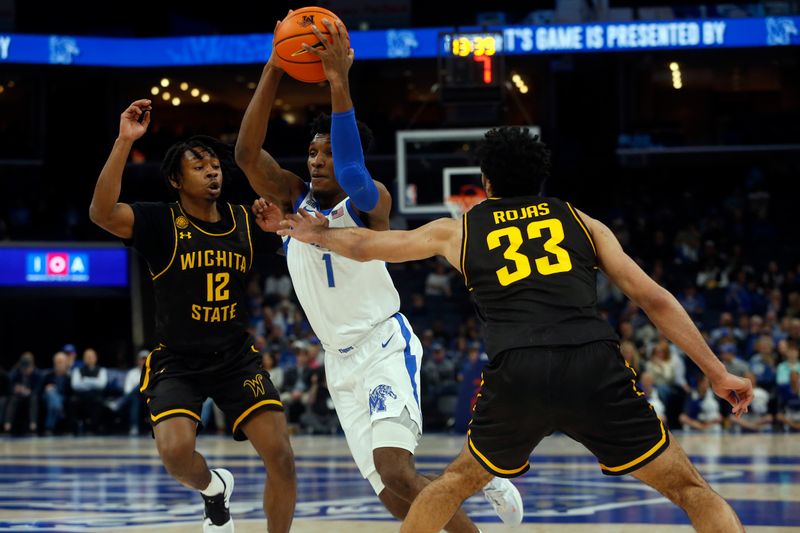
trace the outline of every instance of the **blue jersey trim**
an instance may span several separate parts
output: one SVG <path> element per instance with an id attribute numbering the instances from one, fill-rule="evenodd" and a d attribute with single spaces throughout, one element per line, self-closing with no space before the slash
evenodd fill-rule
<path id="1" fill-rule="evenodd" d="M 417 390 L 417 386 L 415 378 L 417 370 L 417 361 L 415 356 L 411 352 L 410 346 L 411 334 L 404 321 L 404 317 L 399 313 L 392 315 L 397 321 L 400 327 L 402 335 L 405 341 L 404 356 L 405 364 L 412 386 L 414 397 L 419 407 L 420 403 Z"/>
<path id="2" fill-rule="evenodd" d="M 286 257 L 288 257 L 288 246 L 289 242 L 291 239 L 291 237 L 287 237 L 283 242 L 283 248 L 285 256 Z"/>
<path id="3" fill-rule="evenodd" d="M 345 205 L 350 216 L 359 227 L 367 227 L 360 218 L 355 208 L 352 203 L 352 199 L 348 198 L 345 203 Z"/>
<path id="4" fill-rule="evenodd" d="M 303 183 L 305 187 L 304 191 L 300 194 L 297 200 L 295 201 L 294 206 L 294 211 L 295 213 L 299 210 L 300 206 L 306 197 L 307 197 L 309 190 L 308 186 L 307 186 L 304 181 Z"/>

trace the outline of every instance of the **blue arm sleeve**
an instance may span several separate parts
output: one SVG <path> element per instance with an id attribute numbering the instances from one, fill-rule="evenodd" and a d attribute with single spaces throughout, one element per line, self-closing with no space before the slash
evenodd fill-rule
<path id="1" fill-rule="evenodd" d="M 332 114 L 331 135 L 331 140 L 334 164 L 334 171 L 338 182 L 359 210 L 368 212 L 376 207 L 379 196 L 379 192 L 371 176 L 365 166 L 363 152 L 355 116 L 354 108 L 345 112 Z"/>

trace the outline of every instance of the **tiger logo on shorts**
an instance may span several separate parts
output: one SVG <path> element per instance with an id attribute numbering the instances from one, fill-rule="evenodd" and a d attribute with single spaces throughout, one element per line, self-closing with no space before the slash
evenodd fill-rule
<path id="1" fill-rule="evenodd" d="M 393 399 L 397 399 L 397 396 L 389 385 L 381 384 L 370 391 L 369 398 L 370 415 L 376 412 L 386 411 L 386 398 L 388 397 Z"/>

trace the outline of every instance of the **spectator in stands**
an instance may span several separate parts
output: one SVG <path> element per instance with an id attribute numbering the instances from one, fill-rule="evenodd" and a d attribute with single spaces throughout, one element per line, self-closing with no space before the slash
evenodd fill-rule
<path id="1" fill-rule="evenodd" d="M 701 294 L 698 293 L 697 288 L 692 284 L 688 284 L 678 296 L 679 302 L 695 323 L 701 323 L 706 309 L 706 304 L 705 297 Z"/>
<path id="2" fill-rule="evenodd" d="M 749 329 L 746 333 L 742 350 L 745 353 L 753 353 L 755 350 L 755 344 L 761 336 L 770 334 L 770 330 L 765 324 L 764 318 L 760 315 L 755 314 L 750 317 L 749 325 Z"/>
<path id="3" fill-rule="evenodd" d="M 322 367 L 324 362 L 324 353 L 321 348 L 321 344 L 318 338 L 313 336 L 306 340 L 307 344 L 307 349 L 309 360 L 309 364 L 310 368 L 315 369 Z"/>
<path id="4" fill-rule="evenodd" d="M 69 357 L 63 352 L 57 352 L 53 357 L 53 368 L 46 373 L 43 380 L 42 397 L 46 409 L 45 428 L 45 435 L 52 435 L 56 429 L 58 423 L 67 418 L 67 408 L 71 393 L 71 387 L 69 369 Z"/>
<path id="5" fill-rule="evenodd" d="M 772 391 L 776 383 L 776 358 L 774 350 L 774 342 L 770 336 L 763 336 L 758 339 L 755 345 L 757 352 L 750 358 L 749 365 L 756 378 L 758 386 L 768 391 Z"/>
<path id="6" fill-rule="evenodd" d="M 653 376 L 654 384 L 658 390 L 659 396 L 665 404 L 669 404 L 675 396 L 679 394 L 679 390 L 688 393 L 689 389 L 686 381 L 685 366 L 679 355 L 673 353 L 669 343 L 664 340 L 660 340 L 653 346 L 649 360 L 644 369 Z"/>
<path id="7" fill-rule="evenodd" d="M 435 297 L 445 297 L 449 298 L 452 294 L 450 284 L 450 277 L 447 269 L 444 264 L 437 260 L 436 261 L 434 270 L 429 273 L 426 279 L 425 286 L 425 295 Z"/>
<path id="8" fill-rule="evenodd" d="M 728 372 L 737 376 L 743 377 L 750 369 L 746 362 L 737 357 L 737 348 L 735 344 L 731 343 L 724 343 L 720 348 L 720 357 Z"/>
<path id="9" fill-rule="evenodd" d="M 702 269 L 698 273 L 695 281 L 697 286 L 707 290 L 722 289 L 726 288 L 729 283 L 729 269 L 718 262 L 717 258 L 707 258 Z M 708 242 L 706 248 L 708 251 Z"/>
<path id="10" fill-rule="evenodd" d="M 789 385 L 791 372 L 800 372 L 800 365 L 798 347 L 797 343 L 787 343 L 785 353 L 785 360 L 778 364 L 776 372 L 776 384 L 779 386 Z"/>
<path id="11" fill-rule="evenodd" d="M 301 418 L 301 422 L 304 429 L 310 434 L 336 434 L 339 428 L 338 417 L 337 417 L 327 384 L 325 373 L 323 368 L 316 368 L 310 374 L 310 385 L 307 398 L 307 408 Z"/>
<path id="12" fill-rule="evenodd" d="M 140 415 L 144 398 L 139 389 L 142 370 L 149 354 L 148 350 L 140 350 L 137 355 L 135 365 L 126 372 L 123 388 L 123 396 L 119 398 L 115 404 L 115 411 L 120 412 L 127 409 L 128 419 L 128 434 L 132 436 L 139 434 L 139 428 L 141 420 Z"/>
<path id="13" fill-rule="evenodd" d="M 4 431 L 10 432 L 19 413 L 27 413 L 25 424 L 26 430 L 35 433 L 37 429 L 38 412 L 38 398 L 40 391 L 42 376 L 35 366 L 34 355 L 30 352 L 24 352 L 10 374 L 10 394 L 6 411 L 4 426 Z"/>
<path id="14" fill-rule="evenodd" d="M 272 274 L 266 278 L 264 290 L 265 301 L 270 304 L 274 304 L 282 300 L 288 300 L 292 294 L 293 289 L 291 279 L 288 274 L 283 273 L 281 274 Z"/>
<path id="15" fill-rule="evenodd" d="M 273 324 L 281 328 L 281 336 L 288 331 L 297 305 L 287 298 L 283 298 L 274 308 L 275 314 L 274 312 Z"/>
<path id="16" fill-rule="evenodd" d="M 732 313 L 728 312 L 724 312 L 720 314 L 718 327 L 714 328 L 710 334 L 710 342 L 713 347 L 717 346 L 725 338 L 731 339 L 737 342 L 743 341 L 746 333 L 734 325 L 734 318 Z"/>
<path id="17" fill-rule="evenodd" d="M 311 327 L 302 310 L 298 306 L 293 311 L 290 319 L 287 325 L 287 336 L 291 338 L 302 339 L 308 337 L 311 333 Z"/>
<path id="18" fill-rule="evenodd" d="M 795 317 L 790 321 L 789 332 L 787 339 L 793 341 L 796 345 L 800 344 L 800 317 Z"/>
<path id="19" fill-rule="evenodd" d="M 631 322 L 627 321 L 622 321 L 618 327 L 618 331 L 620 339 L 620 343 L 623 343 L 627 341 L 634 343 L 636 346 L 635 339 L 635 331 Z"/>
<path id="20" fill-rule="evenodd" d="M 722 417 L 721 417 L 719 404 L 712 391 L 709 385 L 708 378 L 701 374 L 698 380 L 696 388 L 692 390 L 685 404 L 684 410 L 679 419 L 683 426 L 684 430 L 688 430 L 692 429 L 711 432 L 719 432 L 721 428 Z"/>
<path id="21" fill-rule="evenodd" d="M 61 351 L 64 352 L 67 357 L 68 370 L 71 374 L 73 368 L 77 366 L 82 366 L 82 361 L 77 360 L 77 352 L 76 348 L 74 344 L 65 344 Z"/>
<path id="22" fill-rule="evenodd" d="M 455 409 L 455 400 L 457 391 L 455 363 L 447 357 L 444 345 L 438 339 L 430 344 L 429 349 L 424 351 L 422 366 L 420 373 L 421 390 L 425 392 L 420 396 L 422 410 L 425 415 L 425 427 L 434 430 L 444 429 L 447 423 L 448 418 L 452 417 L 453 413 L 441 412 L 440 404 L 444 406 L 451 411 Z"/>
<path id="23" fill-rule="evenodd" d="M 753 385 L 753 399 L 749 407 L 749 411 L 740 417 L 728 417 L 732 425 L 741 427 L 745 431 L 756 432 L 769 427 L 773 421 L 773 417 L 769 412 L 769 403 L 770 399 L 769 394 L 766 390 L 758 386 L 756 375 L 752 372 L 746 372 L 745 377 L 751 381 Z"/>
<path id="24" fill-rule="evenodd" d="M 103 405 L 103 394 L 108 381 L 106 369 L 98 366 L 98 356 L 95 350 L 88 348 L 83 352 L 83 366 L 72 369 L 71 384 L 73 392 L 72 400 L 75 410 L 76 433 L 81 434 L 85 430 L 91 434 L 99 430 L 100 419 Z"/>
<path id="25" fill-rule="evenodd" d="M 295 424 L 299 423 L 301 417 L 306 408 L 312 370 L 309 364 L 308 347 L 307 342 L 298 340 L 293 343 L 292 347 L 295 352 L 295 365 L 286 369 L 284 376 L 284 388 L 280 396 L 287 414 L 289 423 Z"/>
<path id="26" fill-rule="evenodd" d="M 788 384 L 780 386 L 779 391 L 779 406 L 778 413 L 776 417 L 777 421 L 785 425 L 786 429 L 793 432 L 800 431 L 800 372 L 794 370 L 790 372 Z"/>
<path id="27" fill-rule="evenodd" d="M 770 315 L 770 321 L 774 323 L 777 319 L 778 315 L 782 312 L 784 307 L 783 302 L 783 294 L 780 289 L 772 289 L 769 293 L 767 305 L 767 314 Z"/>
<path id="28" fill-rule="evenodd" d="M 743 269 L 736 272 L 735 279 L 729 286 L 725 300 L 727 306 L 730 311 L 741 314 L 750 315 L 753 311 L 755 307 L 755 295 L 750 291 L 747 272 Z"/>
<path id="29" fill-rule="evenodd" d="M 666 407 L 659 397 L 657 389 L 654 386 L 653 376 L 649 372 L 640 373 L 639 383 L 639 387 L 654 410 L 659 419 L 665 423 L 667 422 Z"/>
<path id="30" fill-rule="evenodd" d="M 445 395 L 452 395 L 456 394 L 456 372 L 454 363 L 446 357 L 444 346 L 439 342 L 434 342 L 431 347 L 431 355 L 424 362 L 422 368 L 422 372 L 425 376 L 424 380 L 427 385 L 427 390 L 431 392 L 434 397 Z"/>
<path id="31" fill-rule="evenodd" d="M 262 366 L 269 374 L 271 380 L 276 389 L 280 391 L 283 389 L 284 379 L 284 369 L 277 364 L 280 353 L 280 345 L 274 344 L 269 346 L 269 351 L 262 352 Z"/>
<path id="32" fill-rule="evenodd" d="M 431 317 L 423 294 L 416 292 L 411 295 L 411 304 L 408 310 L 407 317 L 410 323 L 416 328 L 420 330 L 424 330 L 430 328 Z"/>

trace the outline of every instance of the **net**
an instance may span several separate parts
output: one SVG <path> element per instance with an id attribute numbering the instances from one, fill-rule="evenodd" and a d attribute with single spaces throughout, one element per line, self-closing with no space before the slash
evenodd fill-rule
<path id="1" fill-rule="evenodd" d="M 476 205 L 482 202 L 487 198 L 485 193 L 482 188 L 472 185 L 465 185 L 460 188 L 458 194 L 447 196 L 446 205 L 452 217 L 457 219 Z"/>

